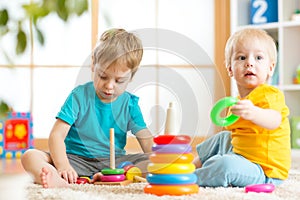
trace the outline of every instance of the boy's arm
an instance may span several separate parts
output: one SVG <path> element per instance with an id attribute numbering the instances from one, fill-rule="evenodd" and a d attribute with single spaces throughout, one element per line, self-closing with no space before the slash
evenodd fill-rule
<path id="1" fill-rule="evenodd" d="M 140 131 L 136 133 L 136 137 L 144 153 L 150 153 L 152 152 L 153 138 L 152 134 L 151 133 L 148 129 L 144 129 L 140 130 Z"/>
<path id="2" fill-rule="evenodd" d="M 282 118 L 281 114 L 277 111 L 272 109 L 264 109 L 256 106 L 249 100 L 240 100 L 236 105 L 232 106 L 231 111 L 232 113 L 241 117 L 244 119 L 252 121 L 255 124 L 264 128 L 271 130 L 278 128 L 281 123 Z"/>
<path id="3" fill-rule="evenodd" d="M 67 157 L 66 151 L 66 147 L 64 141 L 67 135 L 70 128 L 70 125 L 63 121 L 59 119 L 57 119 L 51 131 L 49 138 L 49 147 L 51 158 L 55 167 L 60 175 L 67 181 L 70 183 L 72 183 L 76 182 L 78 176 L 76 172 L 70 164 Z"/>

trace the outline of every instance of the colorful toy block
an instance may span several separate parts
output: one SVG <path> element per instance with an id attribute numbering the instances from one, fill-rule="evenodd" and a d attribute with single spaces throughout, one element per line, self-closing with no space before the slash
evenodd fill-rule
<path id="1" fill-rule="evenodd" d="M 33 148 L 33 139 L 32 128 L 33 126 L 31 113 L 27 112 L 10 112 L 6 118 L 0 120 L 0 158 L 20 158 L 23 153 L 28 149 Z"/>

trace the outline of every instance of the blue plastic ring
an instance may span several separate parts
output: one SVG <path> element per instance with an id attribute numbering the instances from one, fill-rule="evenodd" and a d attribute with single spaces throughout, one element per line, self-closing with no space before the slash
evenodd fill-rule
<path id="1" fill-rule="evenodd" d="M 151 184 L 166 185 L 171 185 L 188 184 L 195 184 L 197 180 L 197 176 L 193 173 L 189 174 L 156 174 L 148 173 L 147 178 L 146 176 L 147 181 Z"/>
<path id="2" fill-rule="evenodd" d="M 128 161 L 123 161 L 125 162 L 121 162 L 117 167 L 118 168 L 124 168 L 126 166 L 130 165 L 134 165 L 132 162 Z"/>

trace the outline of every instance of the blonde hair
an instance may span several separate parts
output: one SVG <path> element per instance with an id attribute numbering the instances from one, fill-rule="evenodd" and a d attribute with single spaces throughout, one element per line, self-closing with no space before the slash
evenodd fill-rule
<path id="1" fill-rule="evenodd" d="M 119 64 L 125 64 L 132 72 L 132 78 L 137 70 L 142 59 L 143 53 L 143 48 L 141 40 L 136 36 L 132 33 L 130 33 L 123 29 L 118 29 L 114 28 L 104 32 L 101 36 L 99 43 L 95 48 L 93 54 L 93 62 L 94 66 L 100 65 L 101 66 L 108 67 L 112 65 Z"/>
<path id="2" fill-rule="evenodd" d="M 231 59 L 233 52 L 234 47 L 238 44 L 236 43 L 242 42 L 245 40 L 249 39 L 253 39 L 255 38 L 263 42 L 265 42 L 261 45 L 266 45 L 267 50 L 268 48 L 268 53 L 271 60 L 273 62 L 276 64 L 277 60 L 277 52 L 276 45 L 274 39 L 265 31 L 260 29 L 250 28 L 246 28 L 248 29 L 243 29 L 234 33 L 227 41 L 225 48 L 225 63 L 226 67 L 232 66 L 231 65 Z"/>

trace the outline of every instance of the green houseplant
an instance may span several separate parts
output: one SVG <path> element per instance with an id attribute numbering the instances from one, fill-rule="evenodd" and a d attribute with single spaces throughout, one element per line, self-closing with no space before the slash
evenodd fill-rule
<path id="1" fill-rule="evenodd" d="M 24 10 L 25 16 L 16 20 L 11 14 L 7 8 L 2 8 L 0 11 L 0 34 L 1 38 L 7 34 L 13 34 L 17 42 L 15 48 L 16 54 L 22 54 L 28 46 L 28 41 L 32 38 L 32 35 L 36 35 L 35 39 L 42 45 L 44 44 L 44 38 L 43 31 L 39 27 L 38 22 L 52 13 L 56 13 L 60 19 L 66 22 L 71 15 L 75 14 L 79 16 L 88 10 L 88 0 L 43 0 L 36 2 L 32 0 L 27 4 L 20 4 L 20 8 Z M 24 29 L 24 24 L 28 22 L 29 19 L 33 26 L 28 33 Z M 10 27 L 18 27 L 16 29 Z"/>
<path id="2" fill-rule="evenodd" d="M 36 39 L 41 45 L 44 45 L 45 38 L 43 32 L 39 26 L 39 22 L 49 15 L 55 13 L 62 21 L 67 22 L 71 15 L 81 16 L 84 12 L 88 11 L 88 0 L 41 0 L 37 1 L 31 0 L 30 3 L 18 4 L 25 14 L 26 15 L 18 19 L 10 13 L 8 8 L 4 7 L 0 9 L 0 40 L 4 39 L 4 36 L 9 34 L 13 36 L 16 41 L 15 51 L 17 55 L 23 54 L 27 48 L 33 45 L 33 43 Z M 7 102 L 0 99 L 0 118 L 4 117 L 12 110 Z M 1 51 L 9 63 L 13 64 L 12 58 L 7 54 L 4 48 L 0 45 Z M 24 27 L 28 26 L 28 20 L 30 25 L 29 31 L 25 31 Z"/>

